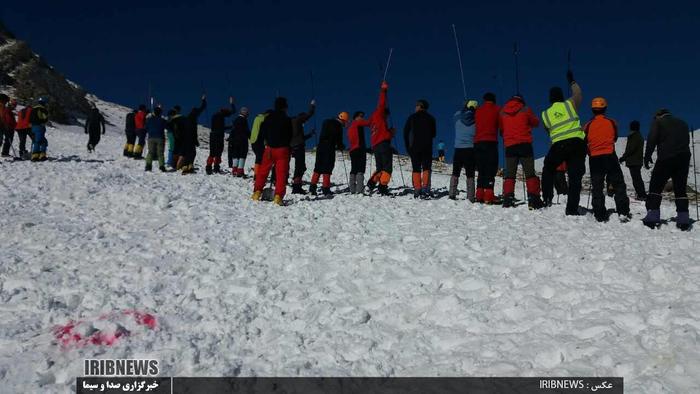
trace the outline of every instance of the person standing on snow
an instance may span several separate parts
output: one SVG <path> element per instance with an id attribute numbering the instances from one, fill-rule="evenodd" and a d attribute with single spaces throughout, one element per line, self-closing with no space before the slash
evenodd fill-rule
<path id="1" fill-rule="evenodd" d="M 254 118 L 250 136 L 249 140 L 250 144 L 255 156 L 254 174 L 256 174 L 260 165 L 263 160 L 263 153 L 265 149 L 265 142 L 263 138 L 260 138 L 260 130 L 261 126 L 268 115 L 275 111 L 270 109 L 263 113 L 259 114 Z"/>
<path id="2" fill-rule="evenodd" d="M 316 157 L 314 169 L 310 183 L 309 192 L 313 195 L 317 195 L 317 184 L 321 175 L 323 176 L 322 187 L 322 193 L 327 196 L 333 194 L 330 189 L 331 181 L 331 177 L 335 164 L 336 154 L 336 150 L 340 150 L 341 154 L 345 147 L 343 143 L 343 130 L 349 119 L 349 113 L 345 112 L 341 112 L 335 119 L 328 119 L 323 122 L 318 145 L 316 151 Z"/>
<path id="3" fill-rule="evenodd" d="M 449 198 L 455 200 L 457 196 L 459 179 L 462 169 L 464 169 L 467 177 L 467 200 L 471 202 L 475 202 L 475 189 L 474 178 L 475 174 L 474 151 L 475 119 L 475 112 L 478 106 L 478 102 L 474 100 L 470 100 L 464 103 L 464 108 L 456 112 L 454 116 L 455 128 L 455 149 L 453 159 L 453 166 L 449 189 Z"/>
<path id="4" fill-rule="evenodd" d="M 171 128 L 173 135 L 173 164 L 171 167 L 176 170 L 180 170 L 184 164 L 183 158 L 183 142 L 187 129 L 187 119 L 182 115 L 180 105 L 175 105 L 172 110 L 173 115 L 170 119 L 169 126 Z"/>
<path id="5" fill-rule="evenodd" d="M 585 134 L 581 126 L 578 112 L 583 98 L 580 86 L 575 82 L 571 69 L 567 73 L 567 80 L 571 86 L 572 96 L 565 101 L 563 91 L 560 87 L 550 88 L 549 99 L 551 106 L 541 113 L 545 129 L 548 133 L 552 143 L 544 161 L 544 165 L 542 177 L 543 195 L 546 206 L 551 206 L 554 192 L 553 187 L 556 170 L 563 162 L 567 162 L 567 173 L 569 180 L 569 186 L 566 210 L 566 215 L 579 215 L 579 205 L 582 179 L 585 172 L 586 143 L 584 142 Z"/>
<path id="6" fill-rule="evenodd" d="M 628 221 L 630 213 L 629 199 L 626 193 L 626 187 L 623 174 L 615 150 L 615 145 L 618 135 L 616 122 L 605 115 L 607 110 L 607 101 L 601 97 L 593 98 L 591 106 L 594 118 L 587 123 L 584 128 L 589 155 L 589 164 L 592 189 L 592 194 L 591 198 L 594 215 L 597 221 L 605 223 L 609 218 L 605 204 L 605 179 L 613 186 L 617 214 Z"/>
<path id="7" fill-rule="evenodd" d="M 152 161 L 157 156 L 160 172 L 166 172 L 164 149 L 165 130 L 168 122 L 162 116 L 162 107 L 156 107 L 151 115 L 150 113 L 146 121 L 146 128 L 148 139 L 148 152 L 146 158 L 145 171 L 152 171 Z"/>
<path id="8" fill-rule="evenodd" d="M 308 112 L 302 112 L 295 116 L 292 120 L 293 133 L 291 143 L 291 154 L 295 161 L 295 165 L 292 182 L 292 194 L 306 194 L 302 187 L 302 179 L 306 170 L 305 161 L 305 145 L 306 141 L 315 135 L 315 130 L 308 134 L 305 134 L 304 125 L 315 113 L 315 99 L 312 99 Z"/>
<path id="9" fill-rule="evenodd" d="M 476 109 L 475 116 L 474 153 L 475 164 L 478 174 L 475 198 L 477 202 L 489 204 L 495 203 L 494 185 L 497 172 L 499 159 L 498 154 L 498 139 L 500 107 L 496 103 L 496 97 L 494 93 L 487 92 L 483 97 L 485 102 Z"/>
<path id="10" fill-rule="evenodd" d="M 29 137 L 31 143 L 35 139 L 31 130 L 30 118 L 32 110 L 32 106 L 28 105 L 19 111 L 17 118 L 16 130 L 18 135 L 19 141 L 19 157 L 23 159 L 28 159 L 28 151 L 26 145 L 27 137 Z M 30 142 L 30 147 L 32 145 Z"/>
<path id="11" fill-rule="evenodd" d="M 230 108 L 222 108 L 212 116 L 210 133 L 209 138 L 209 143 L 210 153 L 207 159 L 205 170 L 207 175 L 221 172 L 220 166 L 222 153 L 223 153 L 225 138 L 225 131 L 231 127 L 226 127 L 226 118 L 230 116 L 236 112 L 236 109 L 233 97 L 229 97 L 229 102 Z"/>
<path id="12" fill-rule="evenodd" d="M 288 107 L 286 98 L 282 97 L 277 97 L 274 104 L 274 111 L 265 117 L 260 127 L 259 135 L 257 135 L 257 140 L 264 141 L 266 146 L 262 155 L 262 162 L 255 173 L 254 192 L 251 199 L 258 202 L 262 197 L 262 192 L 266 182 L 269 173 L 274 165 L 276 173 L 275 179 L 276 179 L 273 203 L 277 205 L 282 205 L 286 190 L 287 181 L 289 174 L 290 150 L 290 146 L 292 135 L 292 125 L 291 118 L 287 115 Z"/>
<path id="13" fill-rule="evenodd" d="M 10 150 L 13 140 L 16 123 L 15 117 L 13 111 L 14 107 L 8 96 L 4 94 L 0 94 L 0 139 L 4 140 L 2 147 L 2 157 L 9 157 Z"/>
<path id="14" fill-rule="evenodd" d="M 367 150 L 365 139 L 365 133 L 364 128 L 370 126 L 371 122 L 364 118 L 365 113 L 361 111 L 356 111 L 353 116 L 353 120 L 347 131 L 348 139 L 350 147 L 349 152 L 351 163 L 351 168 L 349 181 L 350 194 L 363 194 L 364 190 L 364 174 L 366 170 Z"/>
<path id="15" fill-rule="evenodd" d="M 499 121 L 499 128 L 501 129 L 505 148 L 505 164 L 503 190 L 503 208 L 513 207 L 515 203 L 515 188 L 518 163 L 522 166 L 526 181 L 528 205 L 531 209 L 539 209 L 543 206 L 540 194 L 540 181 L 535 172 L 532 128 L 539 126 L 539 120 L 525 103 L 523 97 L 515 94 L 501 109 Z"/>
<path id="16" fill-rule="evenodd" d="M 175 168 L 174 158 L 175 146 L 174 148 L 175 140 L 173 126 L 172 121 L 177 112 L 173 109 L 169 110 L 167 115 L 166 132 L 167 148 L 166 165 L 171 168 Z"/>
<path id="17" fill-rule="evenodd" d="M 136 143 L 133 149 L 133 158 L 139 160 L 143 158 L 143 152 L 145 144 L 146 132 L 146 118 L 149 112 L 146 107 L 143 103 L 139 108 L 138 112 L 135 114 L 134 118 L 135 132 L 134 130 L 135 135 L 134 139 Z"/>
<path id="18" fill-rule="evenodd" d="M 388 128 L 387 119 L 390 113 L 387 104 L 387 93 L 389 85 L 385 80 L 381 85 L 379 98 L 377 106 L 375 110 L 370 117 L 370 142 L 375 158 L 376 169 L 368 181 L 367 186 L 371 192 L 378 186 L 379 195 L 390 195 L 388 185 L 391 179 L 393 164 L 393 150 L 390 144 L 396 130 Z"/>
<path id="19" fill-rule="evenodd" d="M 106 130 L 106 124 L 104 116 L 99 111 L 94 103 L 92 103 L 90 113 L 89 113 L 85 123 L 85 134 L 89 134 L 89 139 L 87 144 L 87 148 L 88 152 L 93 152 L 96 146 L 100 142 L 101 135 L 105 134 Z"/>
<path id="20" fill-rule="evenodd" d="M 238 177 L 245 177 L 245 163 L 248 152 L 248 141 L 251 135 L 251 132 L 248 123 L 249 108 L 242 107 L 239 114 L 233 122 L 232 130 L 229 137 L 228 154 L 229 165 L 232 169 L 232 175 Z"/>
<path id="21" fill-rule="evenodd" d="M 433 143 L 436 133 L 436 122 L 434 117 L 427 112 L 429 105 L 425 99 L 419 99 L 416 104 L 414 113 L 408 117 L 404 129 L 404 137 L 405 145 L 411 158 L 412 168 L 412 177 L 414 192 L 414 198 L 429 198 L 430 196 Z"/>
<path id="22" fill-rule="evenodd" d="M 640 122 L 635 120 L 630 123 L 630 131 L 627 138 L 627 142 L 625 150 L 623 154 L 619 159 L 619 163 L 625 163 L 629 171 L 636 194 L 636 199 L 643 201 L 647 200 L 647 195 L 644 182 L 641 175 L 641 169 L 643 162 L 644 140 L 640 132 Z"/>
<path id="23" fill-rule="evenodd" d="M 187 174 L 194 173 L 194 161 L 196 157 L 196 149 L 199 145 L 198 134 L 198 118 L 207 107 L 206 95 L 202 95 L 200 107 L 193 108 L 183 122 L 184 128 L 181 143 L 181 152 L 180 163 L 178 163 L 178 168 L 182 169 L 182 174 Z"/>
<path id="24" fill-rule="evenodd" d="M 32 161 L 45 161 L 48 159 L 46 154 L 48 143 L 45 135 L 46 133 L 46 124 L 48 123 L 49 117 L 47 106 L 47 99 L 42 97 L 38 99 L 37 104 L 32 109 L 30 117 L 30 121 L 34 138 L 32 149 Z"/>
<path id="25" fill-rule="evenodd" d="M 645 168 L 649 170 L 654 150 L 657 154 L 657 160 L 652 171 L 648 196 L 646 202 L 647 214 L 643 221 L 645 225 L 651 228 L 655 228 L 661 224 L 660 207 L 663 189 L 670 177 L 672 180 L 677 214 L 676 225 L 679 229 L 686 231 L 690 229 L 690 223 L 687 192 L 687 181 L 691 155 L 689 146 L 690 140 L 689 135 L 691 130 L 686 122 L 674 116 L 666 109 L 660 109 L 656 114 L 651 126 L 647 141 L 644 163 Z"/>
<path id="26" fill-rule="evenodd" d="M 126 157 L 133 157 L 134 145 L 136 140 L 136 136 L 135 132 L 136 128 L 135 123 L 135 118 L 138 110 L 133 110 L 127 114 L 125 120 L 125 130 L 126 142 L 124 146 L 123 155 Z"/>

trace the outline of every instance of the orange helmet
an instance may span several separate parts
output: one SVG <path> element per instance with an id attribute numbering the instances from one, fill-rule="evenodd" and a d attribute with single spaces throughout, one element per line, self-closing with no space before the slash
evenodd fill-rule
<path id="1" fill-rule="evenodd" d="M 344 111 L 338 114 L 338 119 L 343 120 L 341 121 L 345 122 L 349 121 L 350 116 L 348 112 Z"/>
<path id="2" fill-rule="evenodd" d="M 592 109 L 603 109 L 607 108 L 607 102 L 605 98 L 601 97 L 597 97 L 592 100 L 592 101 L 591 105 Z"/>

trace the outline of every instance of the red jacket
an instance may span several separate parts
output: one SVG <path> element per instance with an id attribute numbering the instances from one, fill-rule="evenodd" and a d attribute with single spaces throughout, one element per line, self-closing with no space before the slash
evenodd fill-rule
<path id="1" fill-rule="evenodd" d="M 478 107 L 475 114 L 476 128 L 474 139 L 474 143 L 483 142 L 497 142 L 498 140 L 499 119 L 500 107 L 494 103 L 487 101 L 482 106 Z"/>
<path id="2" fill-rule="evenodd" d="M 378 104 L 375 110 L 369 118 L 370 121 L 371 133 L 370 141 L 372 148 L 385 141 L 390 141 L 393 136 L 387 125 L 385 112 L 386 104 L 386 90 L 381 90 Z"/>
<path id="3" fill-rule="evenodd" d="M 359 129 L 361 127 L 367 127 L 372 123 L 368 120 L 362 119 L 360 120 L 354 120 L 351 124 L 347 131 L 349 144 L 350 144 L 349 153 L 359 148 L 367 148 L 364 146 L 364 136 L 360 136 Z"/>
<path id="4" fill-rule="evenodd" d="M 589 153 L 591 157 L 615 153 L 615 143 L 617 140 L 617 126 L 615 121 L 603 115 L 597 115 L 584 126 Z"/>
<path id="5" fill-rule="evenodd" d="M 16 125 L 15 118 L 12 109 L 3 106 L 0 110 L 0 126 L 5 130 L 14 132 Z"/>
<path id="6" fill-rule="evenodd" d="M 539 126 L 539 120 L 534 114 L 530 108 L 526 106 L 521 100 L 515 99 L 510 99 L 504 106 L 501 111 L 499 119 L 499 128 L 501 129 L 505 147 L 507 147 L 523 143 L 532 143 L 532 128 Z"/>
<path id="7" fill-rule="evenodd" d="M 22 130 L 31 129 L 30 116 L 32 111 L 32 107 L 26 107 L 19 111 L 17 119 L 16 130 Z"/>
<path id="8" fill-rule="evenodd" d="M 135 116 L 135 129 L 137 130 L 146 128 L 146 112 L 144 111 L 138 111 L 136 115 Z"/>

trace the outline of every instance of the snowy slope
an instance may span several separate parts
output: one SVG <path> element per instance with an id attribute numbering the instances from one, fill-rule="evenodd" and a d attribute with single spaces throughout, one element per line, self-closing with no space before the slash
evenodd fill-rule
<path id="1" fill-rule="evenodd" d="M 640 224 L 643 205 L 633 203 L 633 222 L 598 224 L 590 217 L 566 218 L 563 204 L 541 212 L 472 205 L 462 200 L 415 201 L 410 197 L 382 198 L 341 195 L 332 200 L 311 202 L 289 195 L 290 207 L 250 202 L 251 181 L 220 176 L 143 173 L 143 163 L 121 157 L 124 108 L 100 102 L 112 123 L 94 155 L 85 151 L 86 136 L 76 126 L 49 130 L 49 155 L 57 160 L 43 163 L 1 162 L 0 190 L 4 208 L 0 220 L 0 375 L 4 392 L 70 392 L 86 358 L 146 357 L 160 359 L 163 375 L 194 376 L 537 376 L 624 375 L 627 393 L 687 393 L 700 391 L 700 303 L 699 230 L 683 234 L 670 225 L 653 232 Z M 122 323 L 133 333 L 111 345 L 60 346 L 51 330 L 72 320 L 107 331 Z M 134 309 L 154 314 L 158 324 L 152 331 L 120 317 L 115 324 L 100 317 Z M 444 191 L 449 175 L 435 175 L 434 186 Z M 340 159 L 333 179 L 341 184 L 345 177 Z M 664 204 L 663 217 L 673 216 L 671 205 Z M 395 174 L 392 189 L 401 185 L 401 175 Z M 201 167 L 207 153 L 200 151 L 197 161 Z"/>

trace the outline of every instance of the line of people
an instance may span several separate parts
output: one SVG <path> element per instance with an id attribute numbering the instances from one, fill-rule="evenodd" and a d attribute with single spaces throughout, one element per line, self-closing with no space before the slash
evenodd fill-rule
<path id="1" fill-rule="evenodd" d="M 17 159 L 31 159 L 31 161 L 44 161 L 48 160 L 47 153 L 48 142 L 46 138 L 46 126 L 49 120 L 49 115 L 47 103 L 47 99 L 43 97 L 38 98 L 35 104 L 26 106 L 22 108 L 15 115 L 15 111 L 18 107 L 18 103 L 16 99 L 11 99 L 5 94 L 0 94 L 0 140 L 2 144 L 1 153 L 2 157 L 13 157 Z M 19 141 L 19 152 L 11 155 L 11 151 L 15 132 L 17 133 Z M 27 141 L 28 137 L 31 142 L 31 153 L 27 149 Z"/>

